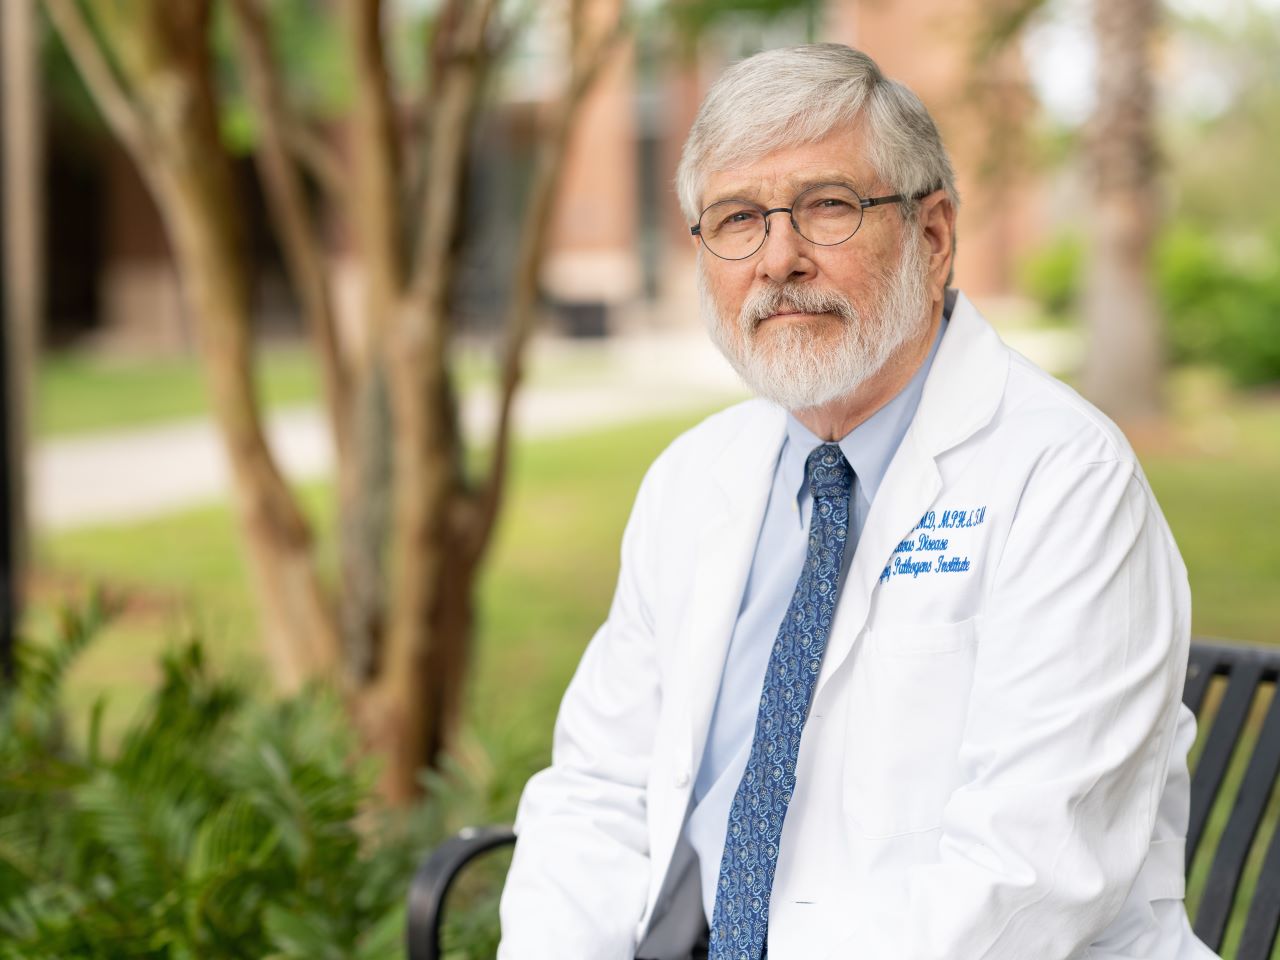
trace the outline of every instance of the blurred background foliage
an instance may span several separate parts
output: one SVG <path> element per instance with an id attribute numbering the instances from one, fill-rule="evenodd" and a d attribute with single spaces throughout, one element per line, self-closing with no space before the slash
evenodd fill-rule
<path id="1" fill-rule="evenodd" d="M 356 759 L 357 744 L 333 692 L 317 686 L 276 702 L 255 696 L 247 683 L 218 675 L 198 639 L 187 639 L 159 658 L 159 680 L 119 736 L 103 742 L 102 703 L 69 723 L 65 710 L 67 672 L 110 620 L 110 610 L 99 593 L 80 609 L 63 608 L 54 634 L 18 646 L 22 680 L 0 700 L 0 957 L 15 960 L 254 957 L 269 960 L 377 960 L 402 954 L 406 890 L 419 854 L 483 813 L 508 810 L 522 781 L 493 765 L 486 780 L 456 771 L 428 775 L 425 802 L 407 813 L 382 809 L 375 795 L 370 763 Z M 492 923 L 494 888 L 473 882 L 456 894 L 462 902 L 444 936 L 454 956 L 491 957 L 496 947 Z"/>
<path id="2" fill-rule="evenodd" d="M 1195 365 L 1222 369 L 1236 386 L 1244 387 L 1268 386 L 1280 380 L 1280 228 L 1274 227 L 1248 237 L 1248 243 L 1236 244 L 1216 235 L 1213 226 L 1198 225 L 1183 218 L 1164 229 L 1155 251 L 1155 284 L 1166 321 L 1170 358 L 1176 366 Z M 1068 325 L 1076 322 L 1082 275 L 1083 243 L 1078 234 L 1063 233 L 1022 261 L 1019 282 L 1052 323 Z"/>
<path id="3" fill-rule="evenodd" d="M 670 439 L 710 411 L 701 399 L 684 412 L 567 436 L 522 440 L 515 461 L 511 504 L 480 586 L 479 638 L 463 737 L 442 771 L 429 775 L 426 800 L 406 814 L 381 810 L 338 704 L 321 688 L 279 700 L 267 690 L 255 616 L 228 506 L 216 503 L 148 520 L 38 533 L 36 590 L 20 652 L 23 680 L 0 704 L 0 957 L 397 956 L 408 876 L 418 855 L 464 824 L 511 820 L 524 779 L 548 760 L 554 709 L 583 648 L 608 608 L 622 527 L 641 474 Z M 1152 271 L 1171 356 L 1171 431 L 1156 438 L 1137 438 L 1141 459 L 1186 558 L 1194 593 L 1196 633 L 1275 643 L 1280 615 L 1280 543 L 1272 532 L 1280 503 L 1280 193 L 1272 187 L 1280 141 L 1280 7 L 1274 0 L 1168 0 L 1165 7 L 1160 123 L 1165 211 Z M 1014 316 L 1009 329 L 1078 337 L 1090 196 L 1077 175 L 1084 113 L 1043 89 L 1024 163 L 1057 186 L 1046 240 L 1019 257 L 1016 285 L 1032 308 Z M 39 368 L 39 433 L 44 440 L 161 423 L 208 412 L 192 357 L 114 357 L 50 352 Z M 703 34 L 737 53 L 785 39 L 821 39 L 822 2 L 682 0 L 647 44 L 681 56 L 696 55 Z M 318 0 L 280 0 L 269 5 L 294 96 L 308 115 L 322 119 L 350 105 L 342 37 Z M 271 409 L 317 402 L 316 371 L 294 344 L 263 349 L 258 370 L 264 400 Z M 493 956 L 494 876 L 501 862 L 460 895 L 476 909 L 454 913 L 453 956 Z M 91 130 L 97 114 L 51 32 L 44 47 L 46 89 L 57 110 Z M 257 141 L 221 23 L 215 40 L 225 95 L 223 135 L 246 154 Z M 1033 74 L 1038 43 L 1085 16 L 1076 0 L 1044 0 L 1023 20 L 997 27 L 1024 38 Z M 583 351 L 578 360 L 532 370 L 533 385 L 576 380 L 607 388 L 620 369 L 605 351 Z M 413 4 L 392 45 L 394 67 L 411 87 L 431 22 L 428 4 Z M 299 485 L 318 534 L 332 534 L 326 481 Z M 493 372 L 484 362 L 458 365 L 464 382 L 480 384 Z M 534 56 L 516 44 L 512 64 Z M 325 555 L 326 574 L 336 576 L 336 557 Z"/>
<path id="4" fill-rule="evenodd" d="M 1167 5 L 1160 105 L 1160 130 L 1164 164 L 1165 223 L 1156 244 L 1153 279 L 1166 322 L 1170 359 L 1176 367 L 1190 365 L 1220 369 L 1239 387 L 1262 387 L 1280 382 L 1280 192 L 1271 187 L 1280 144 L 1280 11 L 1274 4 L 1224 1 L 1220 3 L 1174 2 Z M 1056 231 L 1044 244 L 1022 257 L 1018 284 L 1052 322 L 1070 325 L 1079 323 L 1085 223 L 1091 212 L 1087 194 L 1077 193 L 1077 203 L 1063 202 Z M 1037 155 L 1044 171 L 1061 171 L 1072 164 L 1082 128 L 1061 113 L 1042 116 Z"/>

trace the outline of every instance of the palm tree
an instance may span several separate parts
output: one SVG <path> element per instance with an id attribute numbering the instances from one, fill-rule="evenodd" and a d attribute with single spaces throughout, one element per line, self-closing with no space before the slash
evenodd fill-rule
<path id="1" fill-rule="evenodd" d="M 1151 420 L 1162 412 L 1161 386 L 1164 362 L 1162 321 L 1152 285 L 1151 253 L 1160 220 L 1159 159 L 1155 138 L 1152 57 L 1158 22 L 1158 0 L 1094 0 L 1093 22 L 1097 48 L 1097 101 L 1085 138 L 1091 195 L 1088 199 L 1090 238 L 1085 284 L 1084 311 L 1088 337 L 1083 383 L 1085 392 L 1114 418 L 1131 423 Z"/>

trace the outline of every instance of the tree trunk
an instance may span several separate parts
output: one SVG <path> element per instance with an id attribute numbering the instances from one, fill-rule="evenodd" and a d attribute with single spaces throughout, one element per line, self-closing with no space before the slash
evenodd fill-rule
<path id="1" fill-rule="evenodd" d="M 3 270 L 5 342 L 2 353 L 6 371 L 0 381 L 6 391 L 4 440 L 7 494 L 0 508 L 6 511 L 7 522 L 0 526 L 8 540 L 0 549 L 7 560 L 1 573 L 0 589 L 0 671 L 9 669 L 13 632 L 21 616 L 28 551 L 28 518 L 25 470 L 32 394 L 32 380 L 39 354 L 39 342 L 44 306 L 42 135 L 38 33 L 33 0 L 4 0 L 0 30 L 2 79 L 0 113 L 3 118 Z"/>
<path id="2" fill-rule="evenodd" d="M 1090 228 L 1084 307 L 1088 339 L 1083 380 L 1084 392 L 1113 418 L 1132 424 L 1155 420 L 1163 410 L 1161 391 L 1164 357 L 1161 319 L 1152 284 L 1151 252 L 1159 221 L 1158 162 L 1154 127 L 1151 58 L 1157 23 L 1157 0 L 1095 0 L 1094 24 L 1098 47 L 1097 103 L 1088 134 L 1088 157 L 1092 194 L 1085 199 Z"/>
<path id="3" fill-rule="evenodd" d="M 328 407 L 338 441 L 337 492 L 341 563 L 337 615 L 315 569 L 310 529 L 267 445 L 252 380 L 248 248 L 231 163 L 220 139 L 209 39 L 211 0 L 150 0 L 95 9 L 113 20 L 91 24 L 78 0 L 44 0 L 104 115 L 134 157 L 161 209 L 199 335 L 212 406 L 231 466 L 240 525 L 262 613 L 267 650 L 277 679 L 287 690 L 311 677 L 341 672 L 347 701 L 366 746 L 384 758 L 382 793 L 399 805 L 417 796 L 419 771 L 437 763 L 458 730 L 471 651 L 474 583 L 502 499 L 513 399 L 532 322 L 539 264 L 569 124 L 587 88 L 624 32 L 622 23 L 589 45 L 583 30 L 583 0 L 573 0 L 572 81 L 560 104 L 531 189 L 503 364 L 501 407 L 489 469 L 478 482 L 468 477 L 447 353 L 472 124 L 491 53 L 490 21 L 498 0 L 445 0 L 430 42 L 432 79 L 420 176 L 406 173 L 401 128 L 386 62 L 382 0 L 343 0 L 357 97 L 348 132 L 350 175 L 342 184 L 326 149 L 293 120 L 260 0 L 234 0 L 231 7 L 263 138 L 262 177 L 287 261 L 324 364 Z M 340 358 L 317 221 L 308 206 L 298 165 L 304 165 L 338 193 L 362 275 L 359 345 L 352 355 Z"/>
<path id="4" fill-rule="evenodd" d="M 406 802 L 415 794 L 417 771 L 438 761 L 441 746 L 451 735 L 455 718 L 445 716 L 439 688 L 452 682 L 438 671 L 466 656 L 452 648 L 468 646 L 473 565 L 458 549 L 459 539 L 453 525 L 453 506 L 460 494 L 460 449 L 456 430 L 445 415 L 447 386 L 445 378 L 446 334 L 444 318 L 416 297 L 405 297 L 388 341 L 386 357 L 393 429 L 391 570 L 391 603 L 379 674 L 370 689 L 373 723 L 365 737 L 387 758 L 382 783 L 384 796 L 397 803 Z M 446 634 L 436 630 L 440 622 L 460 622 L 467 628 L 464 633 Z M 449 615 L 459 601 L 467 605 L 464 617 Z M 448 302 L 444 290 L 437 290 L 441 307 Z"/>
<path id="5" fill-rule="evenodd" d="M 251 578 L 263 617 L 266 646 L 278 682 L 286 690 L 296 690 L 307 678 L 332 672 L 336 665 L 337 640 L 332 617 L 314 568 L 310 530 L 267 446 L 251 371 L 251 332 L 245 266 L 235 239 L 239 233 L 228 169 L 220 176 L 179 174 L 165 180 L 163 208 L 184 283 L 185 295 L 197 323 L 203 365 L 212 400 L 212 410 L 228 456 L 236 502 L 247 549 Z M 220 165 L 207 155 L 202 162 L 207 172 Z"/>
<path id="6" fill-rule="evenodd" d="M 230 160 L 221 142 L 208 45 L 208 7 L 154 8 L 147 19 L 148 70 L 136 78 L 136 96 L 149 107 L 156 157 L 143 160 L 172 240 L 186 299 L 199 330 L 202 362 L 211 396 L 211 405 L 228 457 L 254 587 L 263 616 L 268 653 L 282 688 L 292 691 L 309 677 L 331 673 L 338 666 L 335 622 L 314 567 L 310 529 L 273 458 L 262 429 L 262 415 L 252 375 L 252 334 L 245 227 Z"/>
<path id="7" fill-rule="evenodd" d="M 414 552 L 396 580 L 396 589 L 411 583 L 409 596 L 399 597 L 395 609 L 401 616 L 391 622 L 387 650 L 405 655 L 387 662 L 377 681 L 366 689 L 358 714 L 365 745 L 383 760 L 379 792 L 390 804 L 405 805 L 420 793 L 418 778 L 422 770 L 435 767 L 454 740 L 459 728 L 473 641 L 475 565 L 466 560 L 459 545 L 446 540 Z M 424 611 L 423 620 L 415 620 L 411 613 Z"/>
<path id="8" fill-rule="evenodd" d="M 352 453 L 348 459 L 338 463 L 336 472 L 340 565 L 343 585 L 339 598 L 345 673 L 351 686 L 358 688 L 371 681 L 379 670 L 381 643 L 385 634 L 388 600 L 386 588 L 385 558 L 390 532 L 392 491 L 391 428 L 387 380 L 382 362 L 365 364 L 352 399 L 354 424 Z"/>

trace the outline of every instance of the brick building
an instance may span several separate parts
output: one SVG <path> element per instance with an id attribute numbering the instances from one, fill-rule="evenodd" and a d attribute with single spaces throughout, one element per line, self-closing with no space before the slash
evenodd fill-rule
<path id="1" fill-rule="evenodd" d="M 693 57 L 672 56 L 661 38 L 642 35 L 609 65 L 585 108 L 571 148 L 543 281 L 553 319 L 572 332 L 595 334 L 637 327 L 697 325 L 692 248 L 671 184 L 678 154 L 701 97 L 727 62 L 767 47 L 820 38 L 848 43 L 870 52 L 887 72 L 915 89 L 937 117 L 956 164 L 962 198 L 957 280 L 972 296 L 988 302 L 1011 294 L 1016 260 L 1039 236 L 1041 184 L 1016 173 L 1017 136 L 1033 105 L 1018 57 L 1008 56 L 975 70 L 970 66 L 974 32 L 983 13 L 978 1 L 827 0 L 820 15 L 799 15 L 761 24 L 721 24 L 699 40 Z M 51 140 L 51 311 L 55 340 L 90 332 L 104 345 L 138 349 L 185 350 L 191 341 L 160 218 L 126 156 L 102 135 L 95 140 L 55 132 Z M 463 286 L 464 312 L 480 328 L 498 314 L 504 264 L 515 247 L 511 219 L 518 207 L 512 170 L 529 159 L 530 117 L 562 69 L 563 25 L 552 12 L 534 24 L 495 110 L 484 120 L 479 136 L 485 144 L 474 179 L 488 192 L 477 208 L 488 237 Z M 254 205 L 253 234 L 259 268 L 255 294 L 264 329 L 286 332 L 300 328 L 260 202 Z M 342 257 L 340 238 L 332 246 L 341 303 L 358 301 L 350 292 L 360 279 Z M 243 172 L 247 191 L 254 191 L 254 173 L 247 162 Z M 619 0 L 597 0 L 602 16 Z"/>

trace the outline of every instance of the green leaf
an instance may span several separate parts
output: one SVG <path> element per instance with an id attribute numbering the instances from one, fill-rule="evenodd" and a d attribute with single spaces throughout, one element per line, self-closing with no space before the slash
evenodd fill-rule
<path id="1" fill-rule="evenodd" d="M 321 914 L 313 913 L 302 916 L 275 905 L 267 908 L 264 917 L 266 928 L 271 941 L 285 956 L 305 960 L 343 960 L 343 953 L 335 944 L 334 934 L 327 921 Z"/>
<path id="2" fill-rule="evenodd" d="M 406 902 L 403 897 L 379 921 L 358 939 L 354 960 L 383 960 L 396 955 L 402 948 L 406 927 Z"/>

